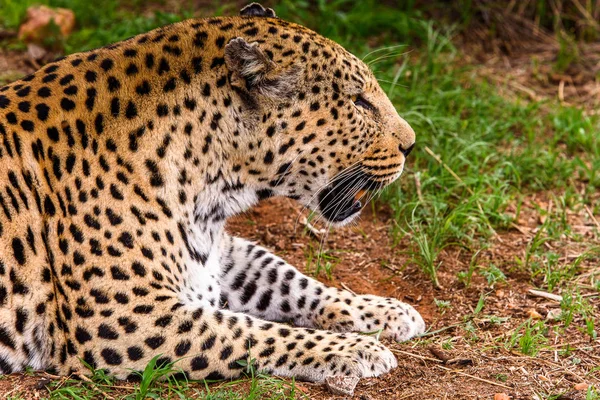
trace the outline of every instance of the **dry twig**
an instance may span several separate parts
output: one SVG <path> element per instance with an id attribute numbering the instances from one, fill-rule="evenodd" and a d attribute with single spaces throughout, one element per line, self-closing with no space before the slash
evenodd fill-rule
<path id="1" fill-rule="evenodd" d="M 392 352 L 401 354 L 420 359 L 425 361 L 429 361 L 439 363 L 443 363 L 443 361 L 429 357 L 423 356 L 416 354 L 396 349 L 392 349 L 391 348 Z"/>
<path id="2" fill-rule="evenodd" d="M 512 387 L 495 382 L 485 379 L 474 376 L 470 374 L 465 373 L 461 371 L 454 370 L 440 365 L 435 366 L 446 371 L 456 373 L 456 374 L 468 377 L 472 379 L 487 383 L 495 386 L 502 387 L 508 389 L 513 389 Z"/>
<path id="3" fill-rule="evenodd" d="M 595 217 L 592 211 L 587 204 L 584 204 L 584 207 L 587 213 L 592 220 L 599 229 L 600 229 L 600 223 Z"/>
<path id="4" fill-rule="evenodd" d="M 562 296 L 542 291 L 532 289 L 528 289 L 528 293 L 534 296 L 540 297 L 551 300 L 559 302 L 562 302 L 563 298 Z"/>
<path id="5" fill-rule="evenodd" d="M 421 187 L 420 175 L 418 172 L 414 174 L 415 184 L 416 189 L 418 198 L 420 202 L 424 202 L 424 198 L 423 197 Z"/>

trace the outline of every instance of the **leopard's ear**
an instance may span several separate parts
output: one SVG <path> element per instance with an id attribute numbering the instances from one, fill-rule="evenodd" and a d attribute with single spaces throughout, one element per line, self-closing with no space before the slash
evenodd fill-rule
<path id="1" fill-rule="evenodd" d="M 265 17 L 276 18 L 276 15 L 273 9 L 264 7 L 258 3 L 252 3 L 240 9 L 240 16 L 252 16 Z"/>
<path id="2" fill-rule="evenodd" d="M 271 60 L 260 48 L 257 42 L 249 43 L 242 38 L 238 37 L 230 40 L 225 47 L 225 61 L 228 68 L 231 73 L 231 84 L 240 89 L 244 89 L 251 93 L 254 92 L 259 92 L 264 95 L 275 98 L 285 98 L 291 96 L 297 85 L 300 69 L 294 66 L 283 69 Z"/>

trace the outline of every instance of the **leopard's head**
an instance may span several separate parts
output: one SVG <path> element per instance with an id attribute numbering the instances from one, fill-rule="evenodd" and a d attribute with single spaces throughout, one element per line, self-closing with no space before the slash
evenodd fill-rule
<path id="1" fill-rule="evenodd" d="M 255 139 L 260 138 L 260 156 L 255 158 L 268 173 L 269 179 L 264 183 L 274 194 L 288 196 L 317 211 L 329 222 L 335 225 L 345 225 L 356 217 L 364 204 L 364 197 L 396 180 L 403 171 L 405 160 L 415 145 L 415 133 L 408 123 L 400 117 L 367 65 L 335 42 L 329 40 L 304 27 L 277 19 L 272 11 L 254 4 L 241 11 L 250 20 L 260 19 L 258 35 L 249 37 L 243 34 L 229 41 L 225 49 L 225 59 L 231 74 L 230 81 L 240 96 L 244 97 L 253 113 L 253 134 Z"/>

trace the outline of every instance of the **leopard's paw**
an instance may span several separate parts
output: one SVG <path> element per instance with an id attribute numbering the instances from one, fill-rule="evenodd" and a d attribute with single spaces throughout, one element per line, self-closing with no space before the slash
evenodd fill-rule
<path id="1" fill-rule="evenodd" d="M 388 372 L 397 366 L 397 360 L 391 351 L 373 337 L 351 333 L 341 334 L 317 331 L 314 337 L 308 336 L 303 336 L 303 342 L 297 343 L 294 350 L 280 356 L 274 365 L 265 365 L 270 372 L 282 376 L 295 377 L 299 379 L 317 382 L 322 382 L 327 376 L 352 376 L 361 378 L 378 376 Z"/>
<path id="2" fill-rule="evenodd" d="M 411 306 L 392 298 L 386 298 L 375 296 L 354 296 L 330 304 L 324 307 L 315 318 L 315 324 L 322 329 L 340 332 L 350 331 L 367 332 L 380 332 L 380 337 L 392 339 L 396 341 L 404 341 L 425 332 L 425 324 L 420 314 Z"/>

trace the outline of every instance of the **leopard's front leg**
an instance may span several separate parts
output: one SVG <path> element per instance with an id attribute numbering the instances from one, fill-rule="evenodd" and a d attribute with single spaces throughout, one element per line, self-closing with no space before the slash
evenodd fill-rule
<path id="1" fill-rule="evenodd" d="M 353 331 L 364 332 L 381 331 L 381 337 L 388 337 L 397 341 L 405 341 L 425 331 L 424 321 L 417 311 L 411 306 L 392 298 L 387 298 L 371 295 L 355 295 L 345 290 L 329 287 L 303 274 L 280 258 L 270 253 L 265 249 L 240 238 L 230 237 L 225 242 L 222 258 L 221 292 L 223 301 L 231 310 L 245 312 L 270 321 L 290 321 L 299 326 L 314 327 L 339 332 Z"/>

